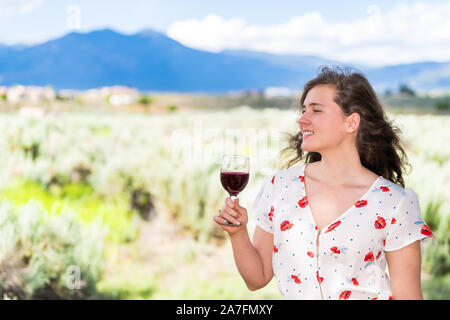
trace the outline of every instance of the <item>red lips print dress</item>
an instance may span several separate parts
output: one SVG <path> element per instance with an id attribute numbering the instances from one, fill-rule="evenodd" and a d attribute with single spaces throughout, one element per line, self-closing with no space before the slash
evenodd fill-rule
<path id="1" fill-rule="evenodd" d="M 272 263 L 275 280 L 282 295 L 287 299 L 330 299 L 343 300 L 362 299 L 367 300 L 392 299 L 390 280 L 386 272 L 386 261 L 385 252 L 397 250 L 417 241 L 434 236 L 432 231 L 422 218 L 417 194 L 410 188 L 403 188 L 380 176 L 372 184 L 365 194 L 350 207 L 327 225 L 319 229 L 313 217 L 305 190 L 305 181 L 304 176 L 306 165 L 302 164 L 275 173 L 265 178 L 249 212 L 256 216 L 256 225 L 264 230 L 273 234 L 274 240 L 272 258 Z"/>

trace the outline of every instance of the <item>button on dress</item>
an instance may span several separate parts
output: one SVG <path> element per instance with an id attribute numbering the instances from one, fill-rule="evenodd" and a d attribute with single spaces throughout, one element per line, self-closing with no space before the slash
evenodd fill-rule
<path id="1" fill-rule="evenodd" d="M 272 258 L 273 271 L 279 290 L 286 299 L 362 299 L 366 300 L 383 299 L 392 299 L 390 280 L 386 272 L 386 261 L 385 252 L 399 249 L 419 240 L 434 236 L 422 218 L 417 194 L 410 188 L 403 188 L 379 175 L 364 195 L 349 208 L 326 226 L 319 230 L 312 215 L 305 192 L 304 175 L 306 164 L 302 164 L 275 173 L 264 180 L 251 208 L 256 217 L 256 224 L 267 232 L 273 233 L 274 239 Z"/>

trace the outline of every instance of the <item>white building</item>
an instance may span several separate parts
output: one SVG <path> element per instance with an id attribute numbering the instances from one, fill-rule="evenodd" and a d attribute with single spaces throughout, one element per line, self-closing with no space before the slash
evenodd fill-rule
<path id="1" fill-rule="evenodd" d="M 295 95 L 296 93 L 296 91 L 286 87 L 269 87 L 264 90 L 264 95 L 266 98 L 281 97 L 290 97 Z"/>
<path id="2" fill-rule="evenodd" d="M 14 104 L 22 102 L 26 100 L 26 90 L 24 86 L 20 85 L 17 86 L 9 87 L 6 94 L 7 96 L 7 101 L 12 104 Z"/>
<path id="3" fill-rule="evenodd" d="M 7 87 L 5 86 L 0 86 L 0 97 L 7 94 Z"/>
<path id="4" fill-rule="evenodd" d="M 7 101 L 12 104 L 15 104 L 23 102 L 35 103 L 39 103 L 45 101 L 51 101 L 55 100 L 56 95 L 53 89 L 48 87 L 28 86 L 17 85 L 12 87 L 7 88 L 6 95 Z"/>
<path id="5" fill-rule="evenodd" d="M 133 104 L 131 103 L 136 103 L 139 99 L 140 95 L 138 89 L 122 86 L 112 86 L 114 87 L 109 87 L 108 94 L 109 92 L 109 103 L 115 106 L 126 105 Z"/>
<path id="6" fill-rule="evenodd" d="M 26 89 L 26 100 L 32 103 L 38 103 L 44 101 L 51 101 L 55 100 L 56 96 L 56 95 L 53 89 L 48 87 L 27 86 Z"/>
<path id="7" fill-rule="evenodd" d="M 82 96 L 84 101 L 89 102 L 97 102 L 106 100 L 111 104 L 115 106 L 125 105 L 134 103 L 138 101 L 140 96 L 139 92 L 137 89 L 124 86 L 113 86 L 111 87 L 105 87 L 94 89 L 87 90 Z"/>

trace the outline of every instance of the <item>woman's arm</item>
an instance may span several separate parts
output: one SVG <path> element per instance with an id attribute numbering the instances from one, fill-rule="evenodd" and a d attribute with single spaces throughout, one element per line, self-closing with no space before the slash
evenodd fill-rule
<path id="1" fill-rule="evenodd" d="M 273 276 L 272 263 L 273 241 L 273 234 L 265 231 L 257 226 L 253 236 L 253 245 L 251 242 L 246 228 L 241 232 L 230 235 L 235 262 L 239 272 L 244 280 L 248 288 L 253 291 L 264 287 L 269 283 Z"/>
<path id="2" fill-rule="evenodd" d="M 394 300 L 423 300 L 421 285 L 421 250 L 420 241 L 415 241 L 407 246 L 394 251 L 385 251 L 388 265 L 392 292 Z"/>
<path id="3" fill-rule="evenodd" d="M 215 216 L 214 219 L 230 236 L 235 262 L 239 272 L 249 289 L 253 291 L 261 288 L 268 284 L 273 276 L 272 264 L 273 242 L 273 234 L 265 231 L 257 226 L 253 235 L 253 244 L 250 240 L 246 225 L 248 221 L 247 210 L 239 205 L 239 199 L 234 203 L 227 197 L 224 207 L 219 216 Z M 240 226 L 231 226 L 224 223 L 225 219 L 233 223 L 240 222 Z"/>

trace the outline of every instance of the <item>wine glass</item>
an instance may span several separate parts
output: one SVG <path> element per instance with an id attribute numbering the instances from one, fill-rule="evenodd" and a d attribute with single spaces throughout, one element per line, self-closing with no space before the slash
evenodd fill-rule
<path id="1" fill-rule="evenodd" d="M 229 194 L 232 201 L 236 199 L 238 194 L 245 188 L 248 182 L 249 178 L 249 157 L 245 156 L 237 155 L 225 154 L 222 158 L 222 162 L 221 166 L 220 177 L 221 183 L 224 188 Z"/>

